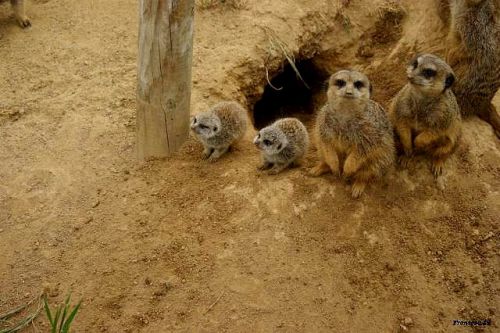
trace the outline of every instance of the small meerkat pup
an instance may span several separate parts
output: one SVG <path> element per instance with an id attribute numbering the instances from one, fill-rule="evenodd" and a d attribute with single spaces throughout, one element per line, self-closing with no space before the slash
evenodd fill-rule
<path id="1" fill-rule="evenodd" d="M 14 14 L 16 19 L 21 27 L 25 28 L 31 26 L 31 24 L 30 19 L 26 16 L 25 11 L 25 5 L 24 0 L 10 0 L 10 2 L 14 11 Z M 0 0 L 0 2 L 6 1 L 4 0 Z"/>
<path id="2" fill-rule="evenodd" d="M 353 181 L 352 190 L 352 197 L 357 198 L 364 192 L 366 186 L 369 182 L 382 176 L 395 161 L 395 151 L 392 127 L 383 108 L 371 99 L 372 86 L 367 76 L 357 71 L 343 70 L 331 76 L 327 93 L 327 104 L 319 111 L 316 121 L 315 134 L 317 143 L 319 162 L 311 171 L 311 175 L 318 176 L 330 171 Z"/>
<path id="3" fill-rule="evenodd" d="M 476 115 L 491 124 L 496 134 L 500 139 L 500 116 L 492 103 L 493 98 L 500 87 L 500 0 L 440 0 L 447 2 L 449 7 L 449 30 L 448 34 L 446 60 L 456 74 L 457 82 L 453 87 L 461 112 L 462 116 Z"/>
<path id="4" fill-rule="evenodd" d="M 228 151 L 231 145 L 242 138 L 246 131 L 247 125 L 247 112 L 239 103 L 228 101 L 215 104 L 209 111 L 199 113 L 192 117 L 190 128 L 196 137 L 201 141 L 204 146 L 203 159 L 207 159 L 211 162 L 215 161 Z"/>
<path id="5" fill-rule="evenodd" d="M 267 170 L 269 174 L 276 174 L 282 171 L 291 165 L 297 162 L 297 160 L 303 157 L 307 150 L 309 142 L 309 138 L 307 130 L 303 124 L 297 118 L 284 118 L 278 120 L 271 125 L 264 128 L 259 131 L 253 141 L 256 146 L 261 150 L 262 154 L 263 164 L 257 169 L 262 170 Z"/>
<path id="6" fill-rule="evenodd" d="M 454 73 L 449 65 L 437 56 L 429 54 L 423 54 L 415 57 L 407 67 L 408 82 L 395 97 L 391 104 L 390 111 L 390 117 L 405 154 L 400 157 L 400 162 L 403 167 L 407 166 L 413 155 L 415 149 L 431 157 L 431 170 L 436 177 L 442 174 L 444 163 L 455 150 L 461 130 L 461 121 L 460 110 L 454 94 L 451 89 L 455 79 Z"/>

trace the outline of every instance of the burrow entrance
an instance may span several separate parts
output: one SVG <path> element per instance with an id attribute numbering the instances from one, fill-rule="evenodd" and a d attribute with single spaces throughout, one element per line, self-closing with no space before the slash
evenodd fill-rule
<path id="1" fill-rule="evenodd" d="M 287 62 L 284 66 L 283 71 L 272 78 L 265 88 L 261 98 L 255 104 L 253 110 L 253 122 L 256 129 L 260 129 L 270 124 L 278 119 L 286 117 L 295 117 L 306 123 L 310 122 L 315 111 L 326 99 L 325 95 L 327 86 L 328 73 L 319 69 L 314 63 L 312 59 L 296 61 L 295 66 L 300 74 L 300 78 L 297 74 L 296 70 Z"/>

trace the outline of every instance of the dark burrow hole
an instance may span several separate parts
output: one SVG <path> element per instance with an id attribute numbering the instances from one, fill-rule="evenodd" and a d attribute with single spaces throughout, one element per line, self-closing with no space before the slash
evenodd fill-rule
<path id="1" fill-rule="evenodd" d="M 261 99 L 257 101 L 253 109 L 253 117 L 254 125 L 258 130 L 281 118 L 288 117 L 295 117 L 306 123 L 310 122 L 315 111 L 326 99 L 326 93 L 328 73 L 319 69 L 310 58 L 309 60 L 296 61 L 295 65 L 303 80 L 300 79 L 291 65 L 288 62 L 284 67 L 283 71 L 271 79 L 271 82 L 266 85 Z"/>

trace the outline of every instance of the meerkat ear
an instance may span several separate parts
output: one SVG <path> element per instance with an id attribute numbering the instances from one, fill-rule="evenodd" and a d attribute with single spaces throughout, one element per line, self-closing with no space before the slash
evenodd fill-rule
<path id="1" fill-rule="evenodd" d="M 418 67 L 419 63 L 418 62 L 419 58 L 423 55 L 421 53 L 417 53 L 411 60 L 408 65 L 409 66 L 413 67 L 414 69 Z"/>
<path id="2" fill-rule="evenodd" d="M 280 143 L 277 148 L 279 150 L 281 150 L 282 146 L 282 144 Z"/>
<path id="3" fill-rule="evenodd" d="M 455 81 L 455 76 L 451 73 L 447 75 L 445 82 L 445 90 L 449 88 L 453 85 Z"/>

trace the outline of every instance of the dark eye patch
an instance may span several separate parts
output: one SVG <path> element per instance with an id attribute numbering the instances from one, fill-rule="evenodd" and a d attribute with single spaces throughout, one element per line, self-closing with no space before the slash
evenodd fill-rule
<path id="1" fill-rule="evenodd" d="M 424 69 L 422 70 L 422 74 L 425 78 L 429 79 L 435 77 L 437 75 L 437 71 L 432 69 Z"/>
<path id="2" fill-rule="evenodd" d="M 365 87 L 365 84 L 361 81 L 355 81 L 354 83 L 354 87 L 359 90 Z"/>
<path id="3" fill-rule="evenodd" d="M 264 139 L 263 142 L 266 146 L 270 146 L 272 143 L 270 140 L 266 139 Z"/>
<path id="4" fill-rule="evenodd" d="M 343 79 L 339 79 L 335 81 L 335 85 L 340 88 L 344 87 L 345 85 L 346 87 L 346 81 L 342 80 Z"/>

